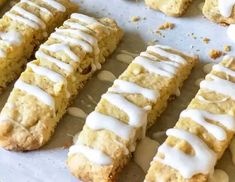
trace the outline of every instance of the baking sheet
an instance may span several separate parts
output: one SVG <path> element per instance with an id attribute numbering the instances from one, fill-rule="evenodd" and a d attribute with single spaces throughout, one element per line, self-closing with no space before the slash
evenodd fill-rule
<path id="1" fill-rule="evenodd" d="M 227 39 L 226 32 L 226 28 L 210 22 L 201 15 L 201 11 L 198 7 L 202 1 L 195 0 L 187 14 L 181 18 L 176 18 L 168 17 L 158 12 L 149 9 L 145 6 L 143 1 L 127 0 L 111 0 L 107 1 L 101 0 L 86 0 L 84 1 L 78 0 L 81 6 L 81 12 L 90 15 L 98 17 L 106 16 L 114 18 L 125 31 L 125 37 L 115 53 L 111 56 L 103 66 L 103 70 L 108 70 L 117 76 L 127 67 L 127 64 L 117 61 L 115 56 L 122 50 L 126 50 L 133 53 L 138 53 L 146 48 L 148 42 L 156 40 L 160 43 L 169 45 L 185 51 L 194 53 L 200 56 L 201 62 L 194 70 L 184 85 L 181 91 L 181 95 L 175 100 L 171 102 L 166 110 L 158 120 L 157 124 L 151 128 L 147 135 L 150 135 L 157 131 L 165 131 L 168 127 L 173 127 L 178 118 L 179 113 L 186 107 L 195 94 L 198 89 L 194 81 L 205 76 L 202 70 L 204 64 L 211 61 L 207 55 L 209 50 L 213 48 L 222 50 L 224 45 L 234 45 Z M 73 182 L 77 181 L 69 172 L 66 167 L 65 163 L 68 150 L 64 147 L 71 144 L 73 135 L 77 133 L 82 127 L 84 120 L 66 114 L 61 121 L 55 131 L 55 134 L 47 145 L 37 151 L 22 153 L 11 152 L 0 149 L 0 182 L 49 182 L 53 181 L 62 182 Z M 88 113 L 92 111 L 95 106 L 94 102 L 98 102 L 101 96 L 111 84 L 110 82 L 104 82 L 97 79 L 96 75 L 92 78 L 74 101 L 74 106 L 81 108 Z M 123 171 L 120 176 L 119 182 L 128 182 L 132 181 L 139 182 L 143 181 L 144 177 L 143 172 L 132 160 Z M 230 182 L 235 181 L 235 167 L 232 163 L 231 154 L 227 151 L 216 167 L 224 170 L 230 175 Z M 154 33 L 159 25 L 167 21 L 175 23 L 176 27 L 172 30 L 166 31 L 161 31 L 164 37 Z M 3 106 L 12 87 L 11 87 L 0 97 L 0 109 Z M 141 20 L 135 23 L 130 21 L 130 16 L 140 16 Z M 211 39 L 209 44 L 203 43 L 202 39 L 206 37 Z M 193 32 L 196 38 L 191 35 Z M 231 54 L 235 53 L 233 50 Z"/>

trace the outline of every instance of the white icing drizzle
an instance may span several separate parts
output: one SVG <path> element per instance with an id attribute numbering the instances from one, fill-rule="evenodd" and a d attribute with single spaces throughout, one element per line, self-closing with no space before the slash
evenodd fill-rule
<path id="1" fill-rule="evenodd" d="M 69 27 L 73 29 L 76 29 L 89 32 L 92 31 L 92 30 L 83 25 L 78 22 L 65 21 L 64 24 L 64 25 Z"/>
<path id="2" fill-rule="evenodd" d="M 147 88 L 143 88 L 135 83 L 123 80 L 117 79 L 114 83 L 113 87 L 110 88 L 106 94 L 102 95 L 102 99 L 104 99 L 114 106 L 126 113 L 129 119 L 128 125 L 117 119 L 111 116 L 105 115 L 96 111 L 95 111 L 88 115 L 86 122 L 86 125 L 90 128 L 94 130 L 101 130 L 105 129 L 110 131 L 114 133 L 118 136 L 127 140 L 130 139 L 131 132 L 133 127 L 143 127 L 143 134 L 145 134 L 146 127 L 147 123 L 147 110 L 152 108 L 148 106 L 141 108 L 133 103 L 127 100 L 121 93 L 140 94 L 144 97 L 152 101 L 156 101 L 159 96 L 159 93 Z M 170 61 L 159 62 L 155 62 L 151 60 L 147 54 L 143 57 L 139 56 L 133 61 L 137 64 L 139 64 L 152 72 L 159 74 L 159 72 L 165 76 L 174 76 L 177 67 L 186 61 L 178 57 L 174 57 L 173 54 L 168 54 L 166 51 L 162 50 L 161 54 L 171 58 Z M 93 18 L 87 21 L 87 17 L 83 15 L 78 14 L 77 19 L 82 22 L 97 23 Z M 125 153 L 129 153 L 127 147 L 119 142 L 114 141 L 124 149 Z M 135 147 L 135 143 L 130 148 L 131 152 Z M 80 151 L 78 149 L 75 153 Z M 73 14 L 71 17 L 74 18 Z M 156 57 L 154 60 L 158 59 Z"/>
<path id="3" fill-rule="evenodd" d="M 20 22 L 27 25 L 28 26 L 35 29 L 39 29 L 39 28 L 38 24 L 32 21 L 22 17 L 18 15 L 14 14 L 11 12 L 7 12 L 5 15 L 12 19 L 12 20 Z"/>
<path id="4" fill-rule="evenodd" d="M 235 71 L 232 70 L 222 65 L 218 64 L 213 66 L 213 70 L 220 72 L 223 72 L 230 76 L 235 77 Z"/>
<path id="5" fill-rule="evenodd" d="M 52 33 L 50 37 L 60 41 L 62 41 L 68 44 L 70 44 L 76 46 L 81 46 L 81 48 L 87 52 L 91 53 L 92 51 L 92 47 L 85 41 L 75 38 L 71 37 L 67 35 L 56 32 L 55 32 L 53 33 Z"/>
<path id="6" fill-rule="evenodd" d="M 14 44 L 17 45 L 21 43 L 21 39 L 22 37 L 20 33 L 13 30 L 11 30 L 7 32 L 0 32 L 0 41 L 7 44 L 12 45 Z"/>
<path id="7" fill-rule="evenodd" d="M 101 64 L 99 62 L 99 58 L 97 55 L 99 54 L 100 50 L 98 45 L 98 41 L 96 37 L 86 32 L 91 32 L 90 29 L 87 31 L 88 28 L 83 25 L 79 22 L 72 22 L 74 23 L 69 22 L 64 24 L 70 28 L 68 29 L 61 29 L 60 28 L 59 33 L 67 33 L 74 36 L 79 37 L 83 43 L 81 41 L 81 45 L 80 45 L 86 52 L 90 53 L 93 51 L 93 47 L 94 49 L 95 58 L 93 61 L 92 66 L 92 70 L 94 71 L 101 68 Z M 88 25 L 92 22 L 88 18 L 95 19 L 90 17 L 86 18 L 83 18 L 84 15 L 82 15 L 81 14 L 81 19 L 79 19 L 80 16 L 76 17 L 76 13 L 75 16 L 77 19 L 77 20 L 81 21 L 87 25 Z M 74 18 L 74 15 L 71 15 L 72 18 Z M 87 17 L 86 15 L 85 17 Z M 97 21 L 96 19 L 95 21 Z M 85 27 L 85 31 L 84 29 Z"/>
<path id="8" fill-rule="evenodd" d="M 19 45 L 21 42 L 21 34 L 13 30 L 11 30 L 7 32 L 0 32 L 0 42 L 4 44 L 6 44 L 6 46 L 17 45 Z M 0 49 L 0 57 L 4 58 L 5 56 L 6 58 L 6 52 L 2 49 Z"/>
<path id="9" fill-rule="evenodd" d="M 114 81 L 114 86 L 108 89 L 109 92 L 122 93 L 139 94 L 143 95 L 146 98 L 152 101 L 156 101 L 160 94 L 151 89 L 144 88 L 132 82 L 125 81 L 123 80 L 118 79 Z"/>
<path id="10" fill-rule="evenodd" d="M 168 52 L 165 50 L 163 49 L 168 49 L 173 50 L 173 49 L 167 46 L 159 45 L 155 45 L 153 46 L 149 46 L 147 49 L 147 51 L 153 52 L 163 57 L 167 57 L 168 58 L 174 62 L 176 62 L 180 64 L 185 64 L 187 63 L 185 59 L 182 57 L 176 54 L 175 54 Z"/>
<path id="11" fill-rule="evenodd" d="M 57 32 L 62 33 L 68 33 L 79 37 L 87 42 L 91 45 L 95 47 L 98 47 L 97 43 L 97 39 L 93 36 L 85 32 L 78 29 L 75 30 L 71 29 L 57 29 Z"/>
<path id="12" fill-rule="evenodd" d="M 30 62 L 30 63 L 27 64 L 27 66 L 31 68 L 33 71 L 34 72 L 39 75 L 44 76 L 48 78 L 52 81 L 56 83 L 66 83 L 66 79 L 63 76 L 56 72 L 52 71 L 52 70 L 45 67 L 39 66 Z"/>
<path id="13" fill-rule="evenodd" d="M 97 75 L 97 78 L 102 81 L 104 81 L 113 82 L 116 78 L 116 77 L 112 72 L 105 70 L 100 71 Z"/>
<path id="14" fill-rule="evenodd" d="M 221 103 L 226 101 L 229 99 L 227 97 L 220 100 L 209 100 L 200 95 L 196 97 L 199 98 L 197 99 L 203 102 L 210 103 L 208 104 L 213 103 Z"/>
<path id="15" fill-rule="evenodd" d="M 66 10 L 65 6 L 64 6 L 60 3 L 55 0 L 42 0 L 43 2 L 55 9 L 62 12 L 65 12 Z"/>
<path id="16" fill-rule="evenodd" d="M 228 130 L 235 131 L 235 121 L 233 117 L 229 115 L 225 114 L 215 114 L 201 110 L 197 109 L 188 109 L 181 112 L 180 117 L 185 118 L 190 118 L 195 122 L 203 127 L 212 135 L 218 140 L 221 141 L 225 140 L 227 137 L 227 135 L 225 131 L 222 127 L 216 125 L 208 122 L 205 120 L 207 119 L 215 121 L 219 123 L 228 129 Z"/>
<path id="17" fill-rule="evenodd" d="M 86 112 L 81 109 L 77 107 L 69 107 L 67 111 L 69 115 L 84 119 L 88 116 L 87 115 Z"/>
<path id="18" fill-rule="evenodd" d="M 129 125 L 136 127 L 143 126 L 146 124 L 147 120 L 147 114 L 145 110 L 141 108 L 130 102 L 121 95 L 112 93 L 107 93 L 101 96 L 103 97 L 101 98 L 105 99 L 112 104 L 125 112 L 126 112 L 129 117 Z"/>
<path id="19" fill-rule="evenodd" d="M 31 85 L 19 79 L 20 80 L 17 80 L 14 86 L 16 88 L 26 92 L 31 95 L 35 96 L 36 98 L 54 109 L 55 107 L 55 105 L 53 97 L 46 92 L 40 88 L 34 85 Z"/>
<path id="20" fill-rule="evenodd" d="M 153 55 L 148 52 L 142 52 L 141 51 L 140 56 L 144 57 L 149 58 L 152 60 L 156 61 L 159 59 L 157 57 Z"/>
<path id="21" fill-rule="evenodd" d="M 70 156 L 74 154 L 80 153 L 85 156 L 88 160 L 96 164 L 101 165 L 110 165 L 112 163 L 112 159 L 107 155 L 103 152 L 97 149 L 94 149 L 87 146 L 85 146 L 81 144 L 77 144 L 72 146 L 71 146 L 69 150 L 68 156 Z"/>
<path id="22" fill-rule="evenodd" d="M 94 18 L 81 14 L 77 13 L 73 13 L 71 16 L 71 18 L 72 18 L 76 19 L 85 24 L 100 24 L 103 25 Z"/>
<path id="23" fill-rule="evenodd" d="M 222 16 L 226 17 L 227 18 L 231 16 L 232 11 L 235 4 L 235 0 L 225 0 L 227 1 L 223 0 L 218 0 L 218 4 L 219 10 Z"/>
<path id="24" fill-rule="evenodd" d="M 53 14 L 51 13 L 52 12 L 47 9 L 48 8 L 42 7 L 33 2 L 29 0 L 21 0 L 21 2 L 23 2 L 33 7 L 39 8 L 38 9 L 42 12 L 48 14 L 49 16 L 53 16 Z"/>
<path id="25" fill-rule="evenodd" d="M 70 57 L 72 61 L 77 62 L 80 60 L 78 56 L 72 51 L 71 50 L 69 45 L 64 43 L 57 43 L 59 44 L 46 45 L 42 45 L 41 48 L 42 48 L 55 53 L 60 51 L 64 51 L 65 54 Z"/>
<path id="26" fill-rule="evenodd" d="M 142 67 L 151 73 L 159 74 L 159 75 L 167 77 L 174 77 L 177 71 L 177 68 L 179 68 L 181 64 L 185 64 L 186 62 L 186 60 L 182 57 L 176 54 L 171 53 L 164 49 L 175 50 L 167 46 L 160 45 L 156 45 L 154 46 L 149 46 L 147 49 L 148 52 L 142 52 L 139 56 L 134 59 L 133 63 L 141 65 Z M 160 61 L 160 59 L 152 54 L 151 53 L 151 52 L 161 56 L 164 57 L 166 57 L 170 60 L 166 61 Z"/>
<path id="27" fill-rule="evenodd" d="M 191 156 L 176 148 L 171 148 L 168 144 L 164 143 L 158 148 L 158 152 L 164 154 L 164 159 L 161 158 L 157 156 L 154 159 L 177 170 L 179 171 L 184 178 L 189 179 L 196 174 L 202 173 L 203 174 L 208 174 L 213 170 L 216 163 L 217 158 L 216 153 L 213 152 L 200 138 L 195 135 L 181 129 L 171 129 L 167 130 L 167 136 L 173 136 L 180 139 L 187 141 L 192 147 L 195 153 L 195 155 Z"/>
<path id="28" fill-rule="evenodd" d="M 159 75 L 167 77 L 173 77 L 176 73 L 176 67 L 170 64 L 168 64 L 168 61 L 161 62 L 153 61 L 150 59 L 143 57 L 139 56 L 134 59 L 133 63 L 140 65 L 145 69 L 151 73 L 159 74 Z"/>
<path id="29" fill-rule="evenodd" d="M 111 131 L 117 135 L 118 136 L 127 140 L 128 140 L 130 136 L 132 131 L 132 127 L 113 117 L 102 114 L 98 112 L 94 111 L 95 112 L 90 113 L 87 118 L 86 121 L 86 125 L 92 129 L 95 130 L 99 130 L 106 129 Z"/>
<path id="30" fill-rule="evenodd" d="M 13 9 L 15 11 L 25 20 L 24 23 L 32 27 L 37 27 L 37 28 L 41 27 L 43 29 L 47 28 L 46 27 L 45 23 L 38 17 L 32 13 L 18 6 L 14 6 Z M 32 23 L 29 23 L 30 21 Z M 26 23 L 27 21 L 28 23 Z M 33 25 L 34 24 L 36 25 Z"/>
<path id="31" fill-rule="evenodd" d="M 6 57 L 6 53 L 2 50 L 0 48 L 0 58 L 2 58 Z"/>
<path id="32" fill-rule="evenodd" d="M 220 78 L 214 75 L 210 74 L 207 76 L 209 77 L 213 80 L 205 80 L 200 83 L 200 88 L 207 89 L 211 91 L 212 91 L 231 97 L 234 101 L 235 99 L 234 91 L 235 89 L 235 84 L 233 82 L 226 80 Z"/>
<path id="33" fill-rule="evenodd" d="M 40 50 L 35 53 L 37 54 L 35 54 L 37 59 L 44 59 L 48 60 L 48 61 L 53 63 L 57 65 L 57 66 L 63 70 L 64 70 L 69 73 L 71 73 L 73 71 L 73 67 L 71 65 L 61 61 L 62 60 L 59 60 L 46 54 Z"/>

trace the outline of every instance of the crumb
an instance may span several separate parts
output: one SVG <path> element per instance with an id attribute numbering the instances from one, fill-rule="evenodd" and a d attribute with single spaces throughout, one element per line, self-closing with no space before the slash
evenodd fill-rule
<path id="1" fill-rule="evenodd" d="M 175 26 L 175 24 L 169 22 L 165 22 L 165 23 L 159 26 L 158 29 L 159 30 L 173 29 Z"/>
<path id="2" fill-rule="evenodd" d="M 211 57 L 209 58 L 216 59 L 222 56 L 223 54 L 223 52 L 219 50 L 217 50 L 213 49 L 209 51 L 209 55 Z"/>
<path id="3" fill-rule="evenodd" d="M 131 22 L 136 22 L 140 20 L 140 17 L 138 16 L 131 16 Z"/>
<path id="4" fill-rule="evenodd" d="M 210 39 L 206 37 L 204 39 L 203 37 L 203 41 L 206 45 L 207 44 L 210 42 Z"/>
<path id="5" fill-rule="evenodd" d="M 160 34 L 158 35 L 162 36 L 162 33 L 158 30 L 157 29 L 156 34 Z"/>
<path id="6" fill-rule="evenodd" d="M 229 45 L 224 45 L 223 50 L 226 52 L 230 52 L 231 50 L 231 46 Z"/>

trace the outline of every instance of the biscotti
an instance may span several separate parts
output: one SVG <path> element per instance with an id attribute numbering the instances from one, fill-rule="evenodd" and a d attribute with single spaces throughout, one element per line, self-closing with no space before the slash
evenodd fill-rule
<path id="1" fill-rule="evenodd" d="M 216 162 L 221 157 L 228 146 L 235 132 L 235 63 L 235 59 L 232 57 L 226 56 L 220 64 L 214 66 L 211 72 L 207 75 L 205 80 L 200 83 L 200 89 L 194 99 L 192 100 L 187 109 L 182 112 L 179 119 L 174 128 L 167 131 L 168 138 L 166 140 L 158 149 L 157 155 L 156 155 L 146 176 L 145 181 L 150 182 L 162 181 L 165 182 L 205 182 L 208 180 L 209 174 L 213 172 Z"/>
<path id="2" fill-rule="evenodd" d="M 145 0 L 146 5 L 153 9 L 161 11 L 167 15 L 170 16 L 176 16 L 176 17 L 180 16 L 185 12 L 192 1 L 193 0 Z"/>
<path id="3" fill-rule="evenodd" d="M 142 137 L 145 133 L 146 129 L 151 126 L 166 107 L 168 99 L 175 94 L 184 81 L 189 75 L 192 68 L 197 61 L 197 57 L 192 57 L 170 47 L 161 45 L 149 46 L 146 51 L 141 53 L 128 67 L 114 83 L 112 87 L 103 95 L 94 112 L 90 113 L 76 143 L 69 149 L 67 164 L 72 174 L 83 181 L 98 182 L 108 182 L 115 181 L 118 172 L 123 168 L 130 158 L 132 153 L 135 149 L 136 144 Z"/>
<path id="4" fill-rule="evenodd" d="M 69 15 L 78 8 L 77 6 L 68 0 L 22 0 L 22 1 L 13 6 L 11 10 L 6 13 L 0 20 L 0 63 L 0 92 L 11 82 L 16 79 L 23 70 L 25 65 L 27 61 L 32 55 L 39 45 L 47 39 L 50 33 L 54 31 L 55 27 L 62 24 L 63 21 L 68 18 Z"/>
<path id="5" fill-rule="evenodd" d="M 0 115 L 0 146 L 10 150 L 31 150 L 39 148 L 49 140 L 58 122 L 66 111 L 66 109 L 81 88 L 96 70 L 101 68 L 101 64 L 104 63 L 106 57 L 110 55 L 115 49 L 123 35 L 123 33 L 114 20 L 107 18 L 96 19 L 82 14 L 74 13 L 69 20 L 65 21 L 63 25 L 50 35 L 49 39 L 42 45 L 36 53 L 36 60 L 28 63 L 26 70 L 22 73 L 20 77 L 16 82 L 12 91 Z"/>
<path id="6" fill-rule="evenodd" d="M 206 0 L 204 5 L 203 8 L 203 14 L 209 19 L 214 22 L 222 24 L 235 24 L 235 10 L 234 8 L 235 2 L 233 3 L 222 0 Z"/>

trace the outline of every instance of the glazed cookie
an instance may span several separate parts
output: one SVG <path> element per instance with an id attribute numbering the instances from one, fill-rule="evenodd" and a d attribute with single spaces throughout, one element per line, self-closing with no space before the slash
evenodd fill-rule
<path id="1" fill-rule="evenodd" d="M 235 1 L 229 1 L 229 2 L 222 0 L 206 0 L 203 9 L 203 14 L 209 19 L 217 23 L 224 24 L 235 24 L 235 8 L 234 10 Z"/>
<path id="2" fill-rule="evenodd" d="M 11 10 L 4 15 L 0 20 L 0 63 L 0 92 L 11 82 L 16 79 L 23 70 L 25 65 L 27 61 L 32 55 L 39 45 L 46 40 L 50 33 L 54 31 L 55 27 L 62 24 L 62 23 L 73 11 L 77 10 L 77 6 L 76 6 L 68 0 L 22 0 L 22 1 L 13 6 Z"/>
<path id="3" fill-rule="evenodd" d="M 159 45 L 149 46 L 146 51 L 141 53 L 140 56 L 136 57 L 129 66 L 114 83 L 102 97 L 95 110 L 87 116 L 86 122 L 79 136 L 77 141 L 69 150 L 67 164 L 72 174 L 83 181 L 104 182 L 108 182 L 115 181 L 117 174 L 125 165 L 131 157 L 131 153 L 135 150 L 136 144 L 145 134 L 146 128 L 150 127 L 167 106 L 167 102 L 171 96 L 175 95 L 183 83 L 190 73 L 192 68 L 198 60 L 198 57 L 193 57 L 167 46 Z"/>
<path id="4" fill-rule="evenodd" d="M 145 2 L 150 8 L 162 11 L 164 13 L 169 16 L 180 16 L 185 12 L 192 1 L 193 0 L 145 0 Z"/>
<path id="5" fill-rule="evenodd" d="M 181 113 L 178 121 L 173 129 L 169 129 L 167 132 L 168 137 L 164 143 L 158 148 L 158 152 L 151 164 L 150 168 L 144 181 L 149 182 L 161 181 L 166 182 L 207 182 L 210 173 L 213 172 L 215 164 L 221 157 L 228 146 L 235 132 L 235 98 L 234 94 L 235 90 L 235 59 L 232 57 L 226 56 L 220 64 L 214 66 L 211 72 L 207 75 L 205 80 L 201 82 L 199 91 L 186 110 Z"/>
<path id="6" fill-rule="evenodd" d="M 26 70 L 22 73 L 20 77 L 16 82 L 12 91 L 0 115 L 0 146 L 10 150 L 30 150 L 37 149 L 46 143 L 50 138 L 58 122 L 66 111 L 66 109 L 86 82 L 96 70 L 101 68 L 101 64 L 105 62 L 105 58 L 111 54 L 115 49 L 123 34 L 122 30 L 118 27 L 114 20 L 107 18 L 96 19 L 85 15 L 75 13 L 71 15 L 70 19 L 65 21 L 63 25 L 50 35 L 49 39 L 42 45 L 36 53 L 36 60 L 28 63 Z"/>

